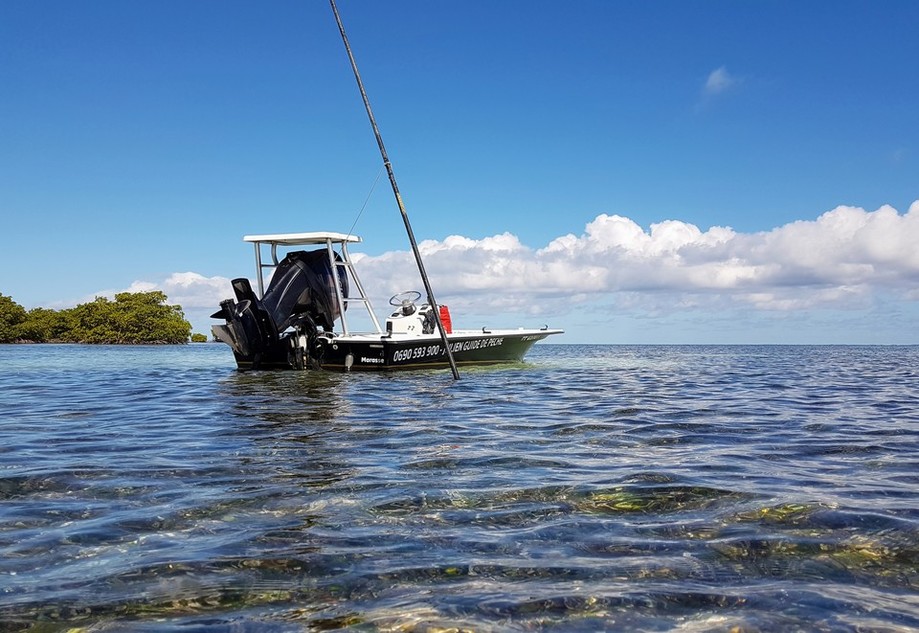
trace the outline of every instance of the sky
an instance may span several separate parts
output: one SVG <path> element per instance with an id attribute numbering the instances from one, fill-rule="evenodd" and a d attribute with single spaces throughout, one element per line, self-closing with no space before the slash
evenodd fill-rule
<path id="1" fill-rule="evenodd" d="M 560 343 L 764 344 L 919 344 L 919 37 L 919 2 L 862 2 L 581 0 L 569 3 L 529 0 L 443 2 L 339 0 L 338 5 L 439 303 L 450 305 L 454 327 L 563 327 Z M 160 289 L 182 307 L 197 332 L 208 332 L 219 301 L 232 295 L 228 279 L 255 274 L 248 234 L 351 230 L 365 241 L 352 249 L 361 277 L 381 315 L 390 294 L 421 287 L 398 211 L 328 2 L 317 0 L 160 2 L 0 0 L 0 291 L 24 306 L 62 308 L 117 292 Z"/>

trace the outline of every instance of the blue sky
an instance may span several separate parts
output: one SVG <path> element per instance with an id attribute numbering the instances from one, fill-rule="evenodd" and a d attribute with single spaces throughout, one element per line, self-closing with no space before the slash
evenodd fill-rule
<path id="1" fill-rule="evenodd" d="M 919 70 L 919 4 L 912 2 L 446 2 L 341 0 L 339 6 L 416 232 L 428 245 L 435 291 L 461 325 L 550 325 L 568 330 L 562 342 L 665 343 L 919 343 L 919 246 Z M 204 332 L 230 277 L 252 275 L 251 248 L 240 240 L 243 234 L 350 229 L 367 199 L 354 232 L 364 237 L 365 275 L 380 298 L 416 286 L 397 209 L 380 171 L 380 161 L 329 6 L 324 2 L 6 2 L 0 3 L 0 207 L 4 238 L 0 256 L 0 291 L 26 306 L 62 307 L 113 291 L 159 287 L 184 306 L 196 329 Z"/>

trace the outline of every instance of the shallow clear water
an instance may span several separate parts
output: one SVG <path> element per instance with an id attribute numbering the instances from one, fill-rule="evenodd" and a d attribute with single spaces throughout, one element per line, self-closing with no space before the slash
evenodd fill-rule
<path id="1" fill-rule="evenodd" d="M 297 631 L 347 628 L 358 631 L 649 630 L 903 630 L 919 628 L 919 347 L 710 347 L 537 345 L 523 365 L 466 371 L 458 384 L 446 372 L 390 374 L 236 373 L 228 348 L 211 344 L 173 347 L 0 346 L 0 631 Z"/>

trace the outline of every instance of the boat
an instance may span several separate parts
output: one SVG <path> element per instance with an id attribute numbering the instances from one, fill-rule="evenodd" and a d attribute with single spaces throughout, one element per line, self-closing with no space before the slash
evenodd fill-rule
<path id="1" fill-rule="evenodd" d="M 358 277 L 348 251 L 348 244 L 360 243 L 362 239 L 350 233 L 319 232 L 244 236 L 244 240 L 255 245 L 257 294 L 246 277 L 232 280 L 235 299 L 224 300 L 212 318 L 224 319 L 225 323 L 211 327 L 215 338 L 231 346 L 239 369 L 316 369 L 346 371 L 369 371 L 450 367 L 454 378 L 459 380 L 458 365 L 484 365 L 520 361 L 534 343 L 563 330 L 553 329 L 505 329 L 453 330 L 448 307 L 437 305 L 388 156 L 334 0 L 329 0 L 399 209 L 426 294 L 412 290 L 393 295 L 389 303 L 395 308 L 382 327 Z M 345 314 L 351 304 L 361 304 L 366 309 L 374 330 L 352 333 Z M 291 250 L 280 260 L 278 249 L 312 246 L 313 250 Z M 272 270 L 268 288 L 263 287 L 266 268 Z M 265 263 L 265 248 L 269 249 L 270 261 Z"/>
<path id="2" fill-rule="evenodd" d="M 369 371 L 443 368 L 451 366 L 448 350 L 457 365 L 489 365 L 521 361 L 535 343 L 563 330 L 544 328 L 503 329 L 484 327 L 477 329 L 454 329 L 448 306 L 440 305 L 436 311 L 429 302 L 421 302 L 421 291 L 400 292 L 389 299 L 393 309 L 382 325 L 358 276 L 347 246 L 363 242 L 357 235 L 331 232 L 300 233 L 244 236 L 244 241 L 255 244 L 256 290 L 246 277 L 232 280 L 235 299 L 225 299 L 212 317 L 226 320 L 224 324 L 212 326 L 214 336 L 232 348 L 239 370 L 272 369 L 316 369 L 334 371 Z M 348 307 L 364 308 L 372 331 L 354 332 L 349 325 Z M 443 343 L 437 325 L 444 326 L 447 344 Z M 267 269 L 272 271 L 267 288 L 263 280 Z"/>

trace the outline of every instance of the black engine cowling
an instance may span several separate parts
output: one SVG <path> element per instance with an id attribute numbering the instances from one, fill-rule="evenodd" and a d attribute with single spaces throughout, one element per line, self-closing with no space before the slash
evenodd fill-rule
<path id="1" fill-rule="evenodd" d="M 311 251 L 297 251 L 289 253 L 277 266 L 261 300 L 255 294 L 246 278 L 233 279 L 232 284 L 237 300 L 228 299 L 220 303 L 221 310 L 213 314 L 211 318 L 224 318 L 227 324 L 214 326 L 212 330 L 218 339 L 230 345 L 238 359 L 256 368 L 264 361 L 281 362 L 288 357 L 288 342 L 282 335 L 289 327 L 312 338 L 320 329 L 331 331 L 340 314 L 335 288 L 335 276 L 330 263 L 327 249 Z M 340 277 L 342 297 L 348 297 L 348 276 L 342 271 Z"/>

